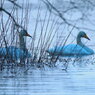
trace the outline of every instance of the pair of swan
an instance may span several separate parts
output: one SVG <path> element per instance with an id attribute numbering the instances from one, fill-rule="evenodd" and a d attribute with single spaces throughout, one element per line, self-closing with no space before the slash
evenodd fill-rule
<path id="1" fill-rule="evenodd" d="M 68 56 L 72 56 L 79 55 L 77 56 L 81 55 L 79 56 L 85 55 L 89 55 L 94 54 L 94 51 L 86 46 L 82 43 L 81 38 L 85 38 L 89 40 L 90 40 L 86 34 L 85 32 L 79 32 L 78 36 L 77 37 L 77 44 L 70 44 L 66 46 L 55 47 L 47 50 L 48 53 L 52 55 L 57 55 Z M 26 45 L 24 39 L 25 36 L 31 37 L 27 32 L 26 30 L 21 30 L 19 34 L 19 39 L 20 41 L 19 48 L 18 48 L 14 46 L 9 46 L 5 48 L 6 47 L 0 48 L 0 57 L 9 58 L 15 60 L 20 59 L 27 58 L 31 57 L 31 55 L 26 48 Z"/>
<path id="2" fill-rule="evenodd" d="M 71 44 L 64 46 L 59 46 L 58 48 L 58 46 L 48 49 L 47 51 L 50 55 L 54 55 L 57 56 L 55 55 L 68 56 L 77 56 L 90 55 L 94 54 L 94 51 L 86 46 L 82 43 L 81 38 L 85 38 L 89 40 L 90 40 L 88 36 L 87 36 L 85 32 L 82 31 L 78 33 L 80 34 L 77 35 L 77 44 Z"/>

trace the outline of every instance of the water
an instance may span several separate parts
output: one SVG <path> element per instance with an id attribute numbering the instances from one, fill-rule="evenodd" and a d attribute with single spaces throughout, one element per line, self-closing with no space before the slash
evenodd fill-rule
<path id="1" fill-rule="evenodd" d="M 20 68 L 15 74 L 15 71 L 10 70 L 6 69 L 6 70 L 0 72 L 0 95 L 95 95 L 95 66 L 93 58 L 89 58 L 91 57 L 89 56 L 85 59 L 86 58 L 82 58 L 82 62 L 81 60 L 76 62 L 73 66 L 71 63 L 72 63 L 70 59 L 69 64 L 69 66 L 67 71 L 64 71 L 63 62 L 59 62 L 57 63 L 57 67 L 53 68 L 49 68 L 47 67 L 44 69 L 30 68 L 27 73 L 22 73 L 24 72 L 24 68 Z M 37 9 L 33 9 L 31 12 L 30 20 L 28 28 L 28 32 L 32 35 L 34 30 L 35 30 L 36 17 L 38 9 L 36 8 Z M 95 50 L 95 48 L 91 46 L 94 45 L 95 32 L 86 30 L 86 32 L 92 40 L 87 43 L 87 45 L 91 48 Z M 68 44 L 72 42 L 73 39 L 74 41 L 75 44 L 75 40 L 74 40 L 76 36 L 79 31 L 78 30 L 74 30 L 71 35 L 66 44 Z M 86 22 L 81 22 L 84 24 L 80 24 L 80 20 L 79 23 L 76 24 L 83 27 L 85 27 L 85 25 L 88 29 L 88 26 L 93 29 L 95 28 L 95 26 Z M 68 33 L 67 29 L 62 30 L 64 26 L 65 25 L 61 25 L 60 30 L 59 28 L 58 33 L 63 31 L 62 35 L 60 36 L 67 36 L 68 34 Z M 41 21 L 38 22 L 43 22 L 43 18 L 45 14 L 43 14 L 47 11 L 43 9 L 42 11 L 41 9 Z M 39 38 L 40 31 L 39 31 L 41 26 L 38 26 L 37 33 L 37 38 Z M 94 21 L 94 17 L 93 14 L 91 19 Z M 51 23 L 53 21 L 52 17 L 51 19 Z M 59 20 L 59 22 L 62 22 L 62 20 Z M 70 17 L 66 18 L 69 19 Z M 91 13 L 94 14 L 94 12 Z M 30 40 L 30 38 L 27 39 Z M 90 60 L 85 60 L 88 59 Z M 35 1 L 34 3 L 36 3 Z M 66 15 L 67 17 L 67 14 Z M 72 19 L 73 21 L 73 18 Z"/>
<path id="2" fill-rule="evenodd" d="M 12 78 L 13 74 L 5 74 L 3 70 L 1 74 L 0 72 L 1 79 L 0 77 L 0 95 L 74 95 L 72 94 L 79 95 L 95 95 L 95 75 L 94 77 L 95 71 L 95 65 L 89 64 L 90 65 L 80 66 L 82 67 L 76 66 L 69 66 L 69 68 L 67 72 L 63 70 L 58 67 L 54 68 L 47 68 L 44 70 L 40 69 L 36 69 L 32 68 L 26 73 L 25 74 L 23 73 L 19 74 L 14 77 L 13 76 Z"/>

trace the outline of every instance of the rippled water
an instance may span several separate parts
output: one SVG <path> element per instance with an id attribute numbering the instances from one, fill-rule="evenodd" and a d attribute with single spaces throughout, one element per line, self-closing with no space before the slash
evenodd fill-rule
<path id="1" fill-rule="evenodd" d="M 31 67 L 29 71 L 26 73 L 22 73 L 24 72 L 24 68 L 19 68 L 22 69 L 21 72 L 15 73 L 17 74 L 11 72 L 15 72 L 10 70 L 9 71 L 7 70 L 5 70 L 0 73 L 0 95 L 95 95 L 95 65 L 93 64 L 81 64 L 80 62 L 80 65 L 76 64 L 77 65 L 70 65 L 70 63 L 67 71 L 62 70 L 62 66 L 58 66 L 54 68 L 50 68 L 46 67 L 45 69 L 36 69 Z"/>

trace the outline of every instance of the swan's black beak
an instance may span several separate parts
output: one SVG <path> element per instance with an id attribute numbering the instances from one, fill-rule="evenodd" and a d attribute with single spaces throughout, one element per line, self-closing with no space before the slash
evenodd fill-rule
<path id="1" fill-rule="evenodd" d="M 91 39 L 86 35 L 83 37 L 89 40 Z"/>
<path id="2" fill-rule="evenodd" d="M 27 33 L 26 36 L 33 38 L 32 37 L 31 35 Z"/>

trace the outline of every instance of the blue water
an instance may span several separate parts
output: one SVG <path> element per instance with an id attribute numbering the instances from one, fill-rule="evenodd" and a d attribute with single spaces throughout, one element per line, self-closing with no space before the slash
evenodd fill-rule
<path id="1" fill-rule="evenodd" d="M 95 95 L 95 75 L 94 77 L 95 71 L 95 65 L 90 64 L 86 64 L 86 65 L 81 64 L 81 67 L 76 65 L 76 66 L 71 65 L 69 64 L 68 70 L 67 72 L 61 69 L 63 68 L 59 66 L 55 68 L 48 68 L 48 67 L 43 70 L 44 69 L 38 69 L 32 68 L 26 73 L 22 73 L 25 71 L 23 70 L 17 74 L 18 73 L 14 74 L 9 71 L 11 70 L 7 71 L 2 71 L 2 73 L 0 73 L 1 78 L 0 79 L 0 95 L 74 95 L 72 94 L 79 95 Z"/>

